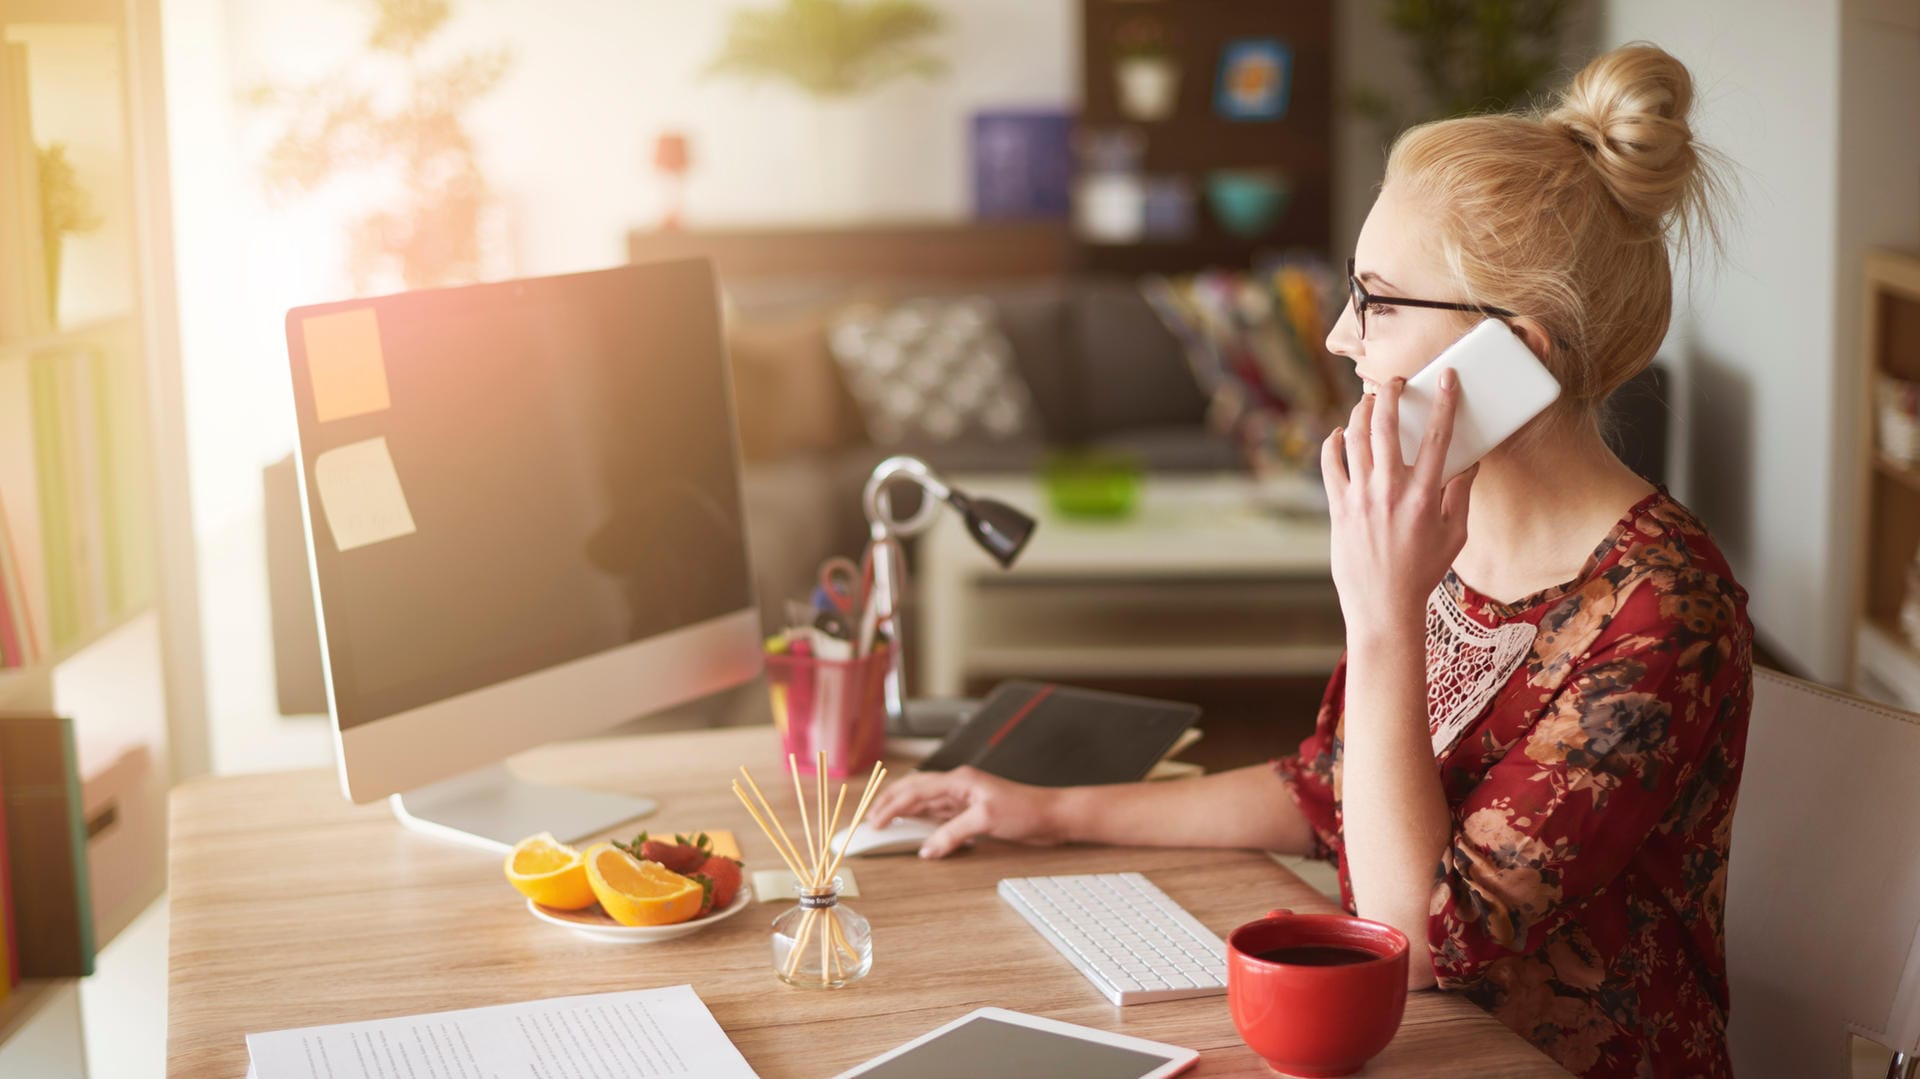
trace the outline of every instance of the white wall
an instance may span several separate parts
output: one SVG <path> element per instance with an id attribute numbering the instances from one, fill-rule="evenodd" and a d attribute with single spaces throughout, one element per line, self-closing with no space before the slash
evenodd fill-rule
<path id="1" fill-rule="evenodd" d="M 978 109 L 1003 106 L 1065 107 L 1077 96 L 1078 0 L 936 0 L 949 22 L 937 45 L 951 69 L 941 81 L 899 83 L 851 104 L 820 106 L 785 88 L 699 77 L 723 37 L 726 13 L 744 4 L 678 0 L 575 0 L 559 9 L 530 0 L 461 0 L 435 55 L 505 44 L 514 52 L 513 68 L 495 93 L 471 110 L 471 130 L 502 208 L 490 227 L 489 277 L 576 271 L 623 262 L 626 229 L 656 220 L 663 201 L 649 164 L 652 139 L 664 127 L 691 133 L 695 162 L 688 207 L 691 224 L 746 224 L 843 218 L 962 218 L 969 213 L 967 118 Z M 355 0 L 163 0 L 189 452 L 215 767 L 221 771 L 323 760 L 329 747 L 323 722 L 277 719 L 262 537 L 260 470 L 293 447 L 283 323 L 288 307 L 349 296 L 343 237 L 352 191 L 281 206 L 269 205 L 256 176 L 272 123 L 238 103 L 241 91 L 263 81 L 296 82 L 327 77 L 361 51 L 372 6 Z"/>
<path id="2" fill-rule="evenodd" d="M 1678 298 L 1668 354 L 1677 358 L 1688 474 L 1680 492 L 1711 526 L 1752 597 L 1751 611 L 1763 639 L 1788 662 L 1825 681 L 1844 682 L 1852 567 L 1853 441 L 1858 425 L 1859 258 L 1865 244 L 1915 242 L 1920 206 L 1920 170 L 1915 167 L 1910 112 L 1920 71 L 1909 41 L 1860 27 L 1857 0 L 1701 0 L 1683 5 L 1652 0 L 1612 0 L 1604 25 L 1607 44 L 1650 39 L 1688 63 L 1698 87 L 1696 137 L 1731 159 L 1737 190 L 1725 207 L 1726 249 Z"/>

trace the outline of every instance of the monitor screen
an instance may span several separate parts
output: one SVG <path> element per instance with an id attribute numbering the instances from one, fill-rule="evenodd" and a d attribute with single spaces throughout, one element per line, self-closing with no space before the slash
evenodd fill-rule
<path id="1" fill-rule="evenodd" d="M 303 308 L 289 314 L 288 332 L 313 554 L 336 718 L 342 730 L 749 608 L 752 604 L 729 392 L 713 278 L 705 262 L 634 267 Z"/>

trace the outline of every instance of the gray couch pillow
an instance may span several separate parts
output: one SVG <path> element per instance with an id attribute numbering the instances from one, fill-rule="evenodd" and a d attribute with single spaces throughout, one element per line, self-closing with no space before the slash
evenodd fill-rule
<path id="1" fill-rule="evenodd" d="M 1041 281 L 1007 286 L 988 294 L 997 312 L 999 326 L 1012 346 L 1015 363 L 1031 394 L 1046 440 L 1056 444 L 1075 443 L 1083 437 L 1082 407 L 1079 364 L 1069 321 L 1068 291 L 1061 282 Z"/>
<path id="2" fill-rule="evenodd" d="M 1090 439 L 1138 428 L 1158 428 L 1203 423 L 1206 405 L 1187 364 L 1181 345 L 1131 281 L 1089 281 L 1075 288 L 1070 317 L 1079 360 L 1083 430 L 1082 437 Z"/>
<path id="3" fill-rule="evenodd" d="M 1037 425 L 1031 395 L 1015 364 L 1012 345 L 998 327 L 995 307 L 983 297 L 923 297 L 884 307 L 866 306 L 847 309 L 833 322 L 829 337 L 832 353 L 861 412 L 871 440 L 880 447 L 901 448 L 945 444 L 965 439 L 1016 440 L 1033 438 Z"/>

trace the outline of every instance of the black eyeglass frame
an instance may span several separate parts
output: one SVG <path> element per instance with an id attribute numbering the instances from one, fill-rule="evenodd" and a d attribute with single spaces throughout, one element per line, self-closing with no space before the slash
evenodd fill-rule
<path id="1" fill-rule="evenodd" d="M 1356 275 L 1354 258 L 1347 259 L 1347 279 L 1349 290 L 1349 298 L 1357 320 L 1360 340 L 1364 340 L 1366 335 L 1366 306 L 1375 304 L 1479 313 L 1490 317 L 1505 318 L 1517 317 L 1514 313 L 1505 309 L 1491 306 L 1398 297 L 1379 296 L 1369 292 Z"/>

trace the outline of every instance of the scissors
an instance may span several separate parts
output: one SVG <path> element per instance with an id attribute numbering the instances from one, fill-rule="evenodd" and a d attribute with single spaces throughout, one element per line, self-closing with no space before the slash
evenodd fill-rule
<path id="1" fill-rule="evenodd" d="M 824 611 L 830 608 L 851 624 L 857 623 L 868 602 L 873 577 L 872 560 L 870 553 L 858 564 L 842 556 L 831 556 L 820 565 L 819 586 L 815 596 L 816 607 Z"/>

